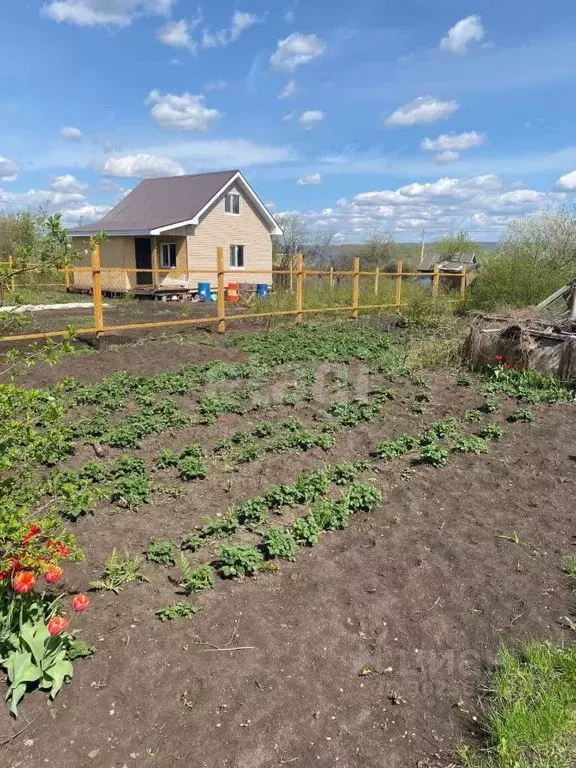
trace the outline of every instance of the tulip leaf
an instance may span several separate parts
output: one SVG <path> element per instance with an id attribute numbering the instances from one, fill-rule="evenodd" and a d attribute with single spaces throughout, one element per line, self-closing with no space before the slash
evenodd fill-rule
<path id="1" fill-rule="evenodd" d="M 50 635 L 45 625 L 38 623 L 34 625 L 27 623 L 21 628 L 21 640 L 29 649 L 33 657 L 36 664 L 41 667 L 46 654 L 46 643 L 49 639 Z"/>
<path id="2" fill-rule="evenodd" d="M 69 681 L 73 676 L 73 667 L 70 661 L 63 659 L 55 663 L 45 675 L 53 680 L 50 693 L 50 697 L 54 699 L 65 681 Z"/>

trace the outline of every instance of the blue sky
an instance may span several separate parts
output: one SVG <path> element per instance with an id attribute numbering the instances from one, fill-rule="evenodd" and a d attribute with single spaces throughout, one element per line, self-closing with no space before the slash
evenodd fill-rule
<path id="1" fill-rule="evenodd" d="M 496 240 L 508 219 L 558 205 L 571 205 L 576 187 L 576 151 L 574 89 L 576 82 L 576 6 L 566 0 L 474 0 L 405 0 L 401 3 L 377 3 L 372 0 L 323 0 L 271 3 L 260 0 L 225 1 L 203 6 L 183 0 L 34 0 L 11 4 L 4 18 L 0 71 L 0 207 L 11 210 L 42 205 L 63 212 L 68 226 L 97 219 L 141 178 L 239 167 L 275 212 L 299 211 L 313 230 L 330 231 L 341 241 L 360 241 L 377 228 L 392 233 L 398 240 L 416 240 L 425 228 L 428 238 L 464 226 L 481 239 Z"/>

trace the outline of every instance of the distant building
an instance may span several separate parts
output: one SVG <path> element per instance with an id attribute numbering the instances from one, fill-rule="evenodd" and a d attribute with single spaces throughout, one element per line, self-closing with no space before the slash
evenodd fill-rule
<path id="1" fill-rule="evenodd" d="M 445 277 L 441 280 L 444 287 L 452 287 L 457 288 L 460 284 L 460 277 L 463 271 L 473 279 L 480 265 L 475 253 L 454 253 L 449 255 L 431 252 L 424 254 L 417 271 L 423 275 L 417 280 L 423 284 L 430 284 L 436 265 L 441 273 L 452 273 L 455 278 Z"/>

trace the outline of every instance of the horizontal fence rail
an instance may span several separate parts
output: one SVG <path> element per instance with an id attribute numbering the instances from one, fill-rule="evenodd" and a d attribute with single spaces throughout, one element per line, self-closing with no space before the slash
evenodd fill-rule
<path id="1" fill-rule="evenodd" d="M 62 276 L 58 283 L 32 283 L 30 289 L 57 288 L 66 291 L 89 291 L 93 297 L 93 327 L 77 329 L 76 336 L 94 336 L 98 339 L 110 332 L 192 326 L 197 324 L 216 323 L 218 332 L 225 334 L 227 323 L 241 320 L 292 316 L 299 323 L 306 314 L 330 312 L 349 312 L 352 318 L 357 318 L 360 310 L 388 309 L 398 311 L 407 305 L 403 302 L 403 280 L 411 278 L 429 277 L 432 297 L 438 297 L 441 279 L 449 278 L 452 284 L 457 284 L 460 296 L 465 296 L 468 284 L 468 275 L 465 268 L 459 273 L 440 271 L 437 265 L 430 273 L 403 271 L 403 261 L 396 262 L 396 271 L 361 270 L 359 257 L 354 257 L 352 270 L 321 269 L 305 269 L 302 254 L 297 254 L 295 268 L 285 269 L 226 269 L 224 263 L 224 248 L 217 248 L 216 269 L 174 268 L 144 268 L 102 267 L 99 244 L 92 248 L 90 266 L 68 266 L 51 272 Z M 132 287 L 123 289 L 109 288 L 103 289 L 101 276 L 109 274 L 136 275 L 145 273 L 151 277 L 151 283 L 136 288 L 152 289 L 154 285 L 158 291 L 180 290 L 176 284 L 163 285 L 158 282 L 159 275 L 168 275 L 175 280 L 184 279 L 189 280 L 189 275 L 207 277 L 216 276 L 216 315 L 130 324 L 104 324 L 103 293 L 138 293 Z M 265 312 L 245 312 L 230 314 L 226 312 L 226 283 L 235 284 L 242 278 L 250 275 L 269 276 L 288 276 L 288 289 L 295 297 L 294 309 Z M 351 278 L 351 304 L 309 308 L 304 306 L 304 290 L 307 277 L 328 277 L 331 290 L 339 278 Z M 383 281 L 388 280 L 394 283 L 394 301 L 381 304 L 360 304 L 360 281 L 362 277 L 372 277 L 374 281 L 374 294 L 378 297 Z M 32 341 L 68 336 L 67 329 L 46 332 L 1 336 L 0 342 Z M 5 284 L 8 294 L 17 290 L 16 278 L 22 265 L 15 265 L 10 257 L 7 262 L 0 262 L 0 269 L 8 266 L 8 279 Z M 91 286 L 75 287 L 75 276 L 90 275 Z"/>

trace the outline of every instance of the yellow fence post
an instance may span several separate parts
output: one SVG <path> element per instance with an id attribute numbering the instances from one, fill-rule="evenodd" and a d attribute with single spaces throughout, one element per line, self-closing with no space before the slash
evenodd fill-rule
<path id="1" fill-rule="evenodd" d="M 359 295 L 360 271 L 360 262 L 359 257 L 354 257 L 353 264 L 353 281 L 352 304 L 352 318 L 357 318 L 358 316 Z"/>
<path id="2" fill-rule="evenodd" d="M 440 276 L 439 266 L 436 264 L 433 271 L 432 286 L 432 296 L 436 297 L 438 295 Z"/>
<path id="3" fill-rule="evenodd" d="M 303 261 L 303 255 L 298 252 L 296 262 L 296 322 L 302 322 L 303 295 L 304 280 Z"/>
<path id="4" fill-rule="evenodd" d="M 101 271 L 100 248 L 99 244 L 95 243 L 92 247 L 91 254 L 91 261 L 93 288 L 94 322 L 96 332 L 96 338 L 98 342 L 103 334 L 104 323 L 102 297 L 102 282 Z"/>
<path id="5" fill-rule="evenodd" d="M 224 263 L 224 249 L 218 246 L 217 251 L 217 303 L 218 325 L 218 333 L 224 334 L 226 329 L 225 304 L 225 286 Z"/>
<path id="6" fill-rule="evenodd" d="M 329 280 L 330 288 L 333 289 L 334 287 L 334 267 L 332 266 L 330 267 L 329 276 Z"/>
<path id="7" fill-rule="evenodd" d="M 14 292 L 15 290 L 15 278 L 11 275 L 9 283 L 10 287 L 10 291 Z M 10 271 L 14 270 L 13 269 L 13 258 L 10 254 L 8 257 L 8 266 Z"/>
<path id="8" fill-rule="evenodd" d="M 465 265 L 464 267 L 461 276 L 460 289 L 460 293 L 462 297 L 466 297 L 467 281 L 467 270 Z"/>
<path id="9" fill-rule="evenodd" d="M 379 267 L 376 267 L 375 272 L 375 280 L 374 289 L 375 295 L 378 295 L 379 289 Z"/>
<path id="10" fill-rule="evenodd" d="M 69 266 L 65 265 L 64 273 L 65 279 L 65 284 L 67 293 L 70 289 L 70 281 Z"/>
<path id="11" fill-rule="evenodd" d="M 402 292 L 403 268 L 403 261 L 399 260 L 397 263 L 397 267 L 395 283 L 395 305 L 398 310 L 401 306 Z"/>

